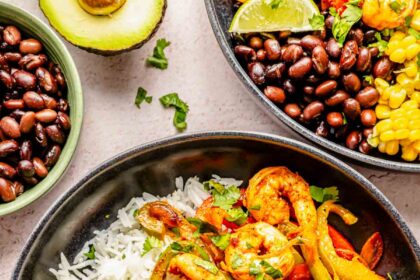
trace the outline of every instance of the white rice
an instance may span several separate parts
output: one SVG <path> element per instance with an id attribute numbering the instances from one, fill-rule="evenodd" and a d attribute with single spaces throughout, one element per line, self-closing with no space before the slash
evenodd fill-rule
<path id="1" fill-rule="evenodd" d="M 84 244 L 82 249 L 71 263 L 67 259 L 65 255 L 61 252 L 60 259 L 60 263 L 56 269 L 50 267 L 50 272 L 54 274 L 57 280 L 84 280 L 91 279 L 104 280 L 149 279 L 157 261 L 160 255 L 172 241 L 168 236 L 164 239 L 162 247 L 158 248 L 154 248 L 142 257 L 144 242 L 148 236 L 140 227 L 133 215 L 134 211 L 143 205 L 147 202 L 163 199 L 148 193 L 143 193 L 143 196 L 134 198 L 123 208 L 118 211 L 117 220 L 110 225 L 107 229 L 94 232 L 95 237 Z M 198 177 L 189 178 L 184 185 L 182 176 L 175 179 L 177 191 L 163 198 L 173 206 L 182 211 L 186 217 L 194 216 L 195 210 L 209 195 L 200 181 Z M 212 179 L 226 186 L 240 186 L 243 182 L 230 178 L 222 178 L 214 174 Z M 89 245 L 93 245 L 96 251 L 94 260 L 90 260 L 83 254 L 89 251 Z"/>

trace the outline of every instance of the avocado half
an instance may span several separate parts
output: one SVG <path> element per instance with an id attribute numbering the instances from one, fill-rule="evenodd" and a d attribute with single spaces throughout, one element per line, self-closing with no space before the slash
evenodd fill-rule
<path id="1" fill-rule="evenodd" d="M 39 3 L 41 9 L 53 27 L 68 41 L 74 45 L 90 52 L 107 56 L 121 53 L 141 47 L 146 42 L 147 42 L 156 31 L 162 21 L 166 8 L 166 0 L 127 0 L 113 12 L 107 15 L 96 15 L 87 11 L 80 5 L 78 0 L 40 0 Z"/>

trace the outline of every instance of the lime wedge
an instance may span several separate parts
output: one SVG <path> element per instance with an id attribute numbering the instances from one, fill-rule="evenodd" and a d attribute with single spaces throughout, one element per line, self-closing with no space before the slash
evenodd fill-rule
<path id="1" fill-rule="evenodd" d="M 298 32 L 314 30 L 310 23 L 310 19 L 321 14 L 315 3 L 311 0 L 248 0 L 237 11 L 232 21 L 229 31 L 238 33 L 259 32 L 268 32 L 288 30 L 294 32 Z M 278 3 L 278 8 L 274 3 Z"/>

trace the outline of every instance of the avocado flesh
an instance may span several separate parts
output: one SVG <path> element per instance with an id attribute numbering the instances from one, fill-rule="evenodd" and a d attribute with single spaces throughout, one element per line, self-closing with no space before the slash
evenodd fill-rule
<path id="1" fill-rule="evenodd" d="M 42 10 L 52 26 L 67 40 L 71 43 L 88 51 L 104 55 L 108 55 L 117 54 L 140 46 L 150 38 L 161 21 L 165 11 L 166 5 L 166 0 L 127 0 L 125 4 L 109 16 L 100 16 L 92 15 L 87 12 L 79 5 L 78 0 L 40 0 L 40 6 Z"/>
<path id="2" fill-rule="evenodd" d="M 123 6 L 126 1 L 127 0 L 78 0 L 80 6 L 87 12 L 93 15 L 109 15 L 117 10 L 122 6 Z"/>

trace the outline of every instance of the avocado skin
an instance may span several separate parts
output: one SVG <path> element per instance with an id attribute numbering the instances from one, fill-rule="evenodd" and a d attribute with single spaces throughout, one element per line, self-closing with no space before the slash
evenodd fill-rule
<path id="1" fill-rule="evenodd" d="M 152 38 L 157 31 L 161 24 L 165 15 L 167 6 L 167 0 L 164 0 L 164 3 L 160 20 L 156 25 L 148 37 L 142 41 L 127 48 L 118 50 L 100 50 L 93 48 L 89 48 L 83 47 L 74 43 L 69 40 L 58 30 L 51 24 L 50 25 L 55 31 L 67 41 L 73 45 L 88 52 L 104 56 L 111 56 L 121 54 L 141 47 Z M 48 21 L 49 21 L 49 19 L 40 5 L 39 6 L 40 8 L 44 14 Z"/>

